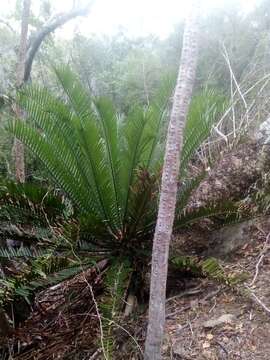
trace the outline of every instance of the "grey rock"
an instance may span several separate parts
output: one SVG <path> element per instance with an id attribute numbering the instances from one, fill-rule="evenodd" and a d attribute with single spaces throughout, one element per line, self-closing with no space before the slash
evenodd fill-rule
<path id="1" fill-rule="evenodd" d="M 225 314 L 217 318 L 206 321 L 203 323 L 203 327 L 206 328 L 213 328 L 220 325 L 227 324 L 229 323 L 230 324 L 235 322 L 236 320 L 236 316 L 232 314 Z"/>

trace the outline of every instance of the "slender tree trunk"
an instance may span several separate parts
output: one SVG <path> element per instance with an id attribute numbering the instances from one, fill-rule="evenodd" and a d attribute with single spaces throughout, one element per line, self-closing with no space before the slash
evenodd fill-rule
<path id="1" fill-rule="evenodd" d="M 166 289 L 169 247 L 174 221 L 177 190 L 177 186 L 183 138 L 183 132 L 185 125 L 195 77 L 198 49 L 198 42 L 199 28 L 198 23 L 199 17 L 198 0 L 193 0 L 190 13 L 187 18 L 183 40 L 183 45 L 179 71 L 174 96 L 167 137 L 167 141 L 161 187 L 158 215 L 154 238 L 152 257 L 151 282 L 149 310 L 149 318 L 145 348 L 145 360 L 160 360 L 165 322 L 165 311 Z"/>
<path id="2" fill-rule="evenodd" d="M 45 24 L 36 34 L 27 51 L 27 40 L 29 17 L 31 4 L 31 0 L 23 0 L 23 7 L 21 27 L 21 35 L 17 70 L 16 85 L 17 89 L 21 87 L 21 85 L 29 80 L 34 59 L 36 54 L 45 38 L 51 33 L 69 21 L 79 16 L 85 16 L 89 13 L 90 9 L 94 2 L 94 0 L 88 2 L 88 4 L 83 7 L 72 9 L 69 13 L 64 13 L 54 17 Z M 15 176 L 18 182 L 25 182 L 25 165 L 24 146 L 18 139 L 14 139 L 13 152 L 15 160 Z M 20 108 L 16 105 L 15 109 L 17 117 L 23 119 L 23 114 Z"/>
<path id="3" fill-rule="evenodd" d="M 29 18 L 30 14 L 31 0 L 24 0 L 23 5 L 21 25 L 21 33 L 19 51 L 17 67 L 16 80 L 16 89 L 20 88 L 24 81 L 25 63 L 26 59 L 28 30 Z M 24 150 L 24 146 L 19 140 L 15 138 L 13 147 L 13 151 L 15 162 L 15 177 L 18 182 L 25 182 L 25 165 Z M 23 119 L 23 114 L 20 108 L 16 105 L 15 109 L 17 117 Z"/>

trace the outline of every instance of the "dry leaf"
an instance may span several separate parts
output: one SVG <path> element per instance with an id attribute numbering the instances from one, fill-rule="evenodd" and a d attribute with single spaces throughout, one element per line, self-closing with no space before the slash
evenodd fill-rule
<path id="1" fill-rule="evenodd" d="M 202 347 L 205 349 L 210 347 L 210 343 L 206 341 L 206 343 L 205 341 L 202 345 Z"/>

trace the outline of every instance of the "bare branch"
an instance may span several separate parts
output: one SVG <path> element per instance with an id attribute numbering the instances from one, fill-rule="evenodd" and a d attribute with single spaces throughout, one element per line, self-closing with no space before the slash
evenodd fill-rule
<path id="1" fill-rule="evenodd" d="M 0 23 L 8 27 L 10 31 L 14 34 L 16 34 L 16 32 L 13 28 L 9 23 L 9 22 L 4 19 L 0 18 Z"/>
<path id="2" fill-rule="evenodd" d="M 53 16 L 37 33 L 34 37 L 29 47 L 25 64 L 24 81 L 26 83 L 29 79 L 34 58 L 38 50 L 41 45 L 43 40 L 51 33 L 55 31 L 59 27 L 60 27 L 70 20 L 75 18 L 79 16 L 85 16 L 88 14 L 93 3 L 93 0 L 86 6 L 78 9 L 74 9 L 67 13 L 63 13 Z"/>

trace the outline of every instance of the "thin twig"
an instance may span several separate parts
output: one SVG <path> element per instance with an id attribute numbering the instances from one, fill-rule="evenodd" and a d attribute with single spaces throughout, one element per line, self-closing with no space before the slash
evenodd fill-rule
<path id="1" fill-rule="evenodd" d="M 14 34 L 16 34 L 16 31 L 14 29 L 7 20 L 0 18 L 0 23 L 8 27 L 10 31 Z"/>
<path id="2" fill-rule="evenodd" d="M 194 295 L 202 292 L 202 289 L 200 288 L 196 288 L 194 289 L 190 289 L 192 290 L 185 291 L 179 294 L 174 296 L 167 299 L 166 298 L 166 303 L 168 303 L 168 302 L 173 300 L 182 298 L 182 297 Z"/>
<path id="3" fill-rule="evenodd" d="M 173 312 L 166 315 L 166 319 L 170 318 L 183 312 L 188 310 L 193 306 L 190 304 L 177 310 Z M 203 299 L 199 300 L 198 304 L 203 303 L 210 298 L 212 298 L 218 294 L 221 290 L 221 288 L 218 289 L 206 295 Z"/>
<path id="4" fill-rule="evenodd" d="M 106 318 L 102 316 L 102 320 L 103 319 L 107 321 L 110 321 L 112 323 L 117 327 L 125 332 L 134 342 L 142 355 L 143 355 L 143 351 L 141 347 L 135 338 L 129 331 L 113 320 L 111 319 Z"/>
<path id="5" fill-rule="evenodd" d="M 262 301 L 263 300 L 260 300 L 254 292 L 255 291 L 253 291 L 246 285 L 245 287 L 249 290 L 250 294 L 257 304 L 260 305 L 270 316 L 270 308 L 267 307 Z"/>
<path id="6" fill-rule="evenodd" d="M 99 348 L 95 353 L 90 356 L 89 360 L 93 360 L 97 358 L 100 353 L 102 353 L 102 349 Z"/>
<path id="7" fill-rule="evenodd" d="M 229 354 L 227 350 L 220 342 L 215 340 L 214 343 L 221 347 L 221 348 L 226 354 L 227 356 Z"/>
<path id="8" fill-rule="evenodd" d="M 256 281 L 256 280 L 258 276 L 260 265 L 262 262 L 265 256 L 269 246 L 270 234 L 270 232 L 269 232 L 266 238 L 266 240 L 262 250 L 260 254 L 259 259 L 256 265 L 256 269 L 255 274 L 253 278 L 253 279 L 249 285 L 249 286 L 253 286 Z"/>

